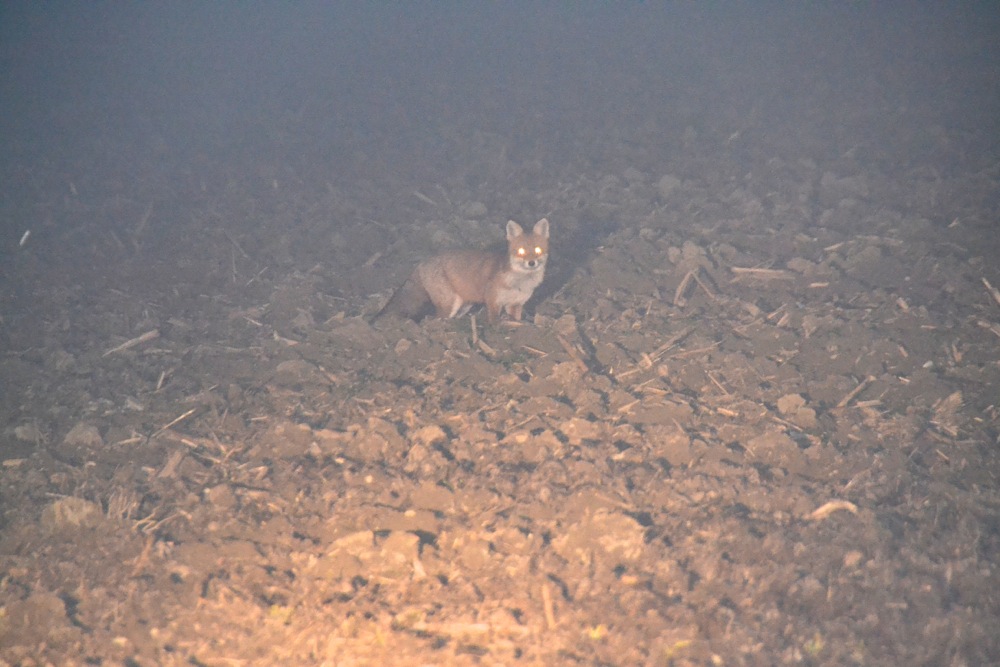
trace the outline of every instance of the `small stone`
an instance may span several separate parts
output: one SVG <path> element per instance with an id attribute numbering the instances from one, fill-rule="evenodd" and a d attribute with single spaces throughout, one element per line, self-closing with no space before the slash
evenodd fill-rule
<path id="1" fill-rule="evenodd" d="M 472 219 L 478 219 L 487 215 L 488 209 L 484 203 L 476 201 L 467 203 L 461 208 L 461 212 L 464 217 Z"/>
<path id="2" fill-rule="evenodd" d="M 806 405 L 805 399 L 799 394 L 789 394 L 778 398 L 777 405 L 779 412 L 783 415 L 788 415 L 796 412 Z"/>
<path id="3" fill-rule="evenodd" d="M 859 565 L 864 558 L 864 554 L 860 551 L 856 550 L 851 550 L 844 555 L 843 562 L 844 569 L 854 569 Z"/>
<path id="4" fill-rule="evenodd" d="M 559 426 L 559 430 L 568 440 L 570 444 L 577 445 L 586 440 L 596 440 L 601 436 L 601 432 L 599 424 L 579 417 L 575 417 L 565 421 Z"/>
<path id="5" fill-rule="evenodd" d="M 63 443 L 70 446 L 101 447 L 104 445 L 104 441 L 98 429 L 93 425 L 81 422 L 73 427 L 64 437 Z"/>
<path id="6" fill-rule="evenodd" d="M 77 497 L 65 497 L 57 500 L 45 508 L 42 512 L 40 520 L 42 528 L 51 533 L 59 533 L 70 529 L 84 527 L 95 527 L 103 521 L 103 514 L 101 508 L 94 503 Z"/>
<path id="7" fill-rule="evenodd" d="M 423 427 L 415 431 L 411 437 L 412 442 L 420 444 L 429 447 L 437 443 L 447 441 L 447 434 L 441 427 L 432 424 Z"/>
<path id="8" fill-rule="evenodd" d="M 681 180 L 674 176 L 670 175 L 664 175 L 659 181 L 657 185 L 657 189 L 661 198 L 664 199 L 668 199 L 682 184 Z"/>
<path id="9" fill-rule="evenodd" d="M 623 177 L 630 185 L 635 184 L 641 184 L 645 179 L 645 175 L 639 170 L 633 167 L 627 167 L 623 173 Z"/>

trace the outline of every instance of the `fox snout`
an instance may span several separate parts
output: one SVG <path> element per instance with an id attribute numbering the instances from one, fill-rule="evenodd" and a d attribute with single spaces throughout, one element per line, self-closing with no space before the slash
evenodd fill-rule
<path id="1" fill-rule="evenodd" d="M 511 262 L 511 268 L 517 271 L 532 272 L 544 269 L 545 259 L 543 255 L 538 257 L 518 257 Z"/>

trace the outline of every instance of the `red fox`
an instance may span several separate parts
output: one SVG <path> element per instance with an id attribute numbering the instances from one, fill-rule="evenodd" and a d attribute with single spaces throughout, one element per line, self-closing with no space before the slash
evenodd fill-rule
<path id="1" fill-rule="evenodd" d="M 388 313 L 394 313 L 417 320 L 428 312 L 432 304 L 439 318 L 453 318 L 463 316 L 474 304 L 485 304 L 488 321 L 492 324 L 497 322 L 503 310 L 514 320 L 521 320 L 522 308 L 542 281 L 548 255 L 549 221 L 543 218 L 536 223 L 530 233 L 526 233 L 518 223 L 509 220 L 506 227 L 507 250 L 496 252 L 484 250 L 458 250 L 437 255 L 418 264 L 408 280 L 400 287 L 374 319 Z"/>

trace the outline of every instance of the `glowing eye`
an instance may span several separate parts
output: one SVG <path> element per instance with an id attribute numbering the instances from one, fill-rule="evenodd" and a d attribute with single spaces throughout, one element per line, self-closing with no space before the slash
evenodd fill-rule
<path id="1" fill-rule="evenodd" d="M 535 247 L 535 249 L 534 250 L 536 255 L 540 255 L 543 254 L 543 250 L 539 247 Z"/>
<path id="2" fill-rule="evenodd" d="M 520 256 L 524 256 L 526 253 L 525 249 L 522 247 L 517 249 L 517 254 Z"/>

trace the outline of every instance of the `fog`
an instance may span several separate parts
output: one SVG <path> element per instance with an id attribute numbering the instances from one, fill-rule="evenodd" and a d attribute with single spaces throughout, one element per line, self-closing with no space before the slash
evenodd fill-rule
<path id="1" fill-rule="evenodd" d="M 653 127 L 668 154 L 685 126 L 710 125 L 732 133 L 751 133 L 776 151 L 842 150 L 876 141 L 869 132 L 937 124 L 960 128 L 976 150 L 995 155 L 1000 129 L 998 10 L 993 3 L 547 3 L 42 3 L 5 3 L 0 20 L 4 154 L 67 160 L 134 158 L 150 150 L 167 170 L 197 153 L 237 151 L 244 157 L 267 156 L 278 144 L 287 153 L 314 153 L 334 163 L 354 149 L 392 155 L 392 160 L 447 170 L 448 157 L 435 152 L 435 136 L 479 132 L 499 133 L 524 157 L 540 157 L 553 168 L 579 157 L 594 162 L 593 132 L 622 136 Z M 878 138 L 880 152 L 902 161 L 932 156 L 893 154 L 898 136 L 888 131 Z M 818 134 L 836 135 L 825 147 L 795 146 L 797 134 L 805 142 Z"/>

